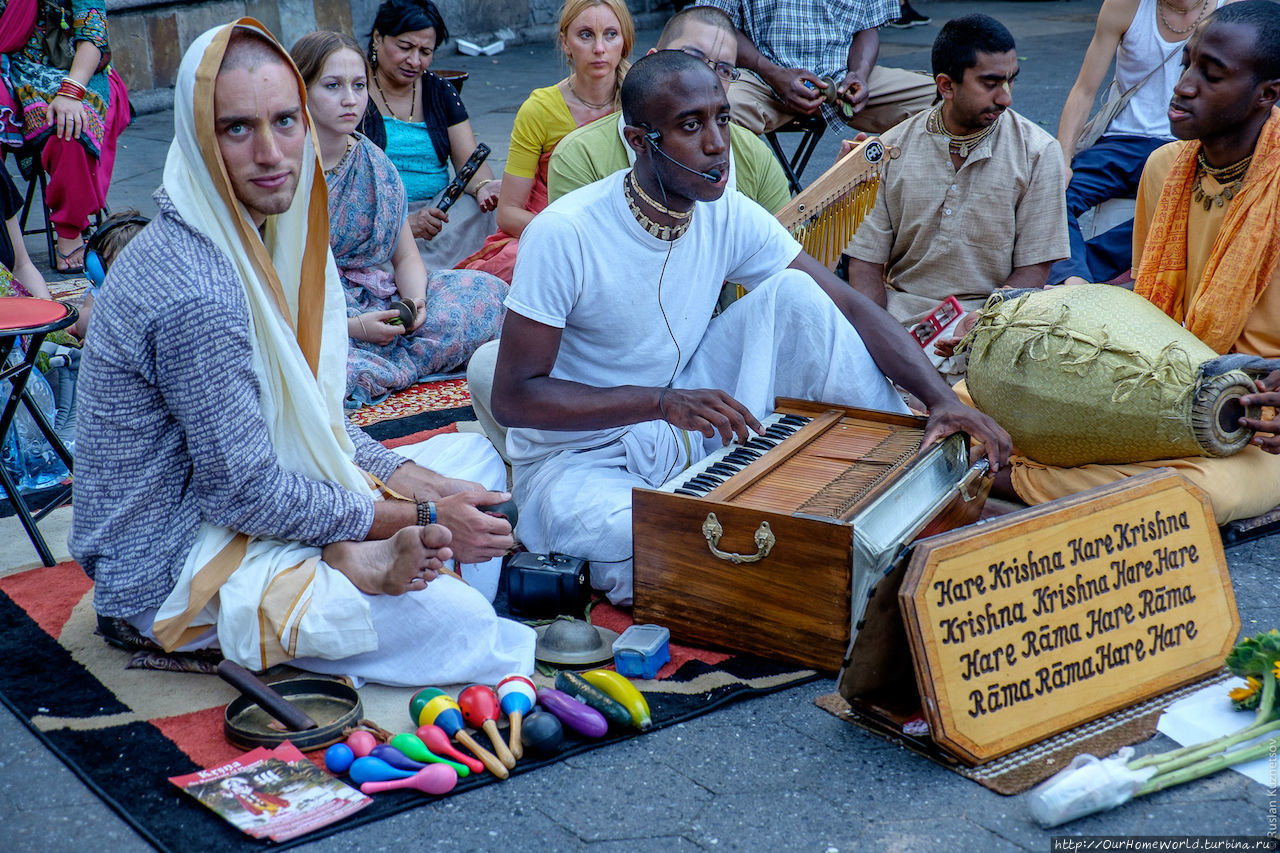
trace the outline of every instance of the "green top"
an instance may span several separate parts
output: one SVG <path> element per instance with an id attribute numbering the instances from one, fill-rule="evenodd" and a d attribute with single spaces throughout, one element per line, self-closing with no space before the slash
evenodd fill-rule
<path id="1" fill-rule="evenodd" d="M 552 202 L 566 193 L 630 166 L 625 146 L 618 129 L 619 116 L 616 112 L 577 129 L 565 136 L 556 147 L 550 159 L 548 179 L 549 198 Z M 786 179 L 771 151 L 761 139 L 738 125 L 730 124 L 730 132 L 736 188 L 770 212 L 775 214 L 791 200 Z"/>

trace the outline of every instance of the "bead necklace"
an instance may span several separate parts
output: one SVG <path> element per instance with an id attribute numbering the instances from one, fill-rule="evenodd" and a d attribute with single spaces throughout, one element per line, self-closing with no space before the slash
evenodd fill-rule
<path id="1" fill-rule="evenodd" d="M 638 196 L 643 201 L 659 213 L 678 220 L 688 219 L 693 213 L 692 207 L 686 211 L 679 211 L 673 210 L 660 203 L 648 195 L 634 178 L 634 173 L 632 172 L 627 175 L 628 185 Z"/>
<path id="2" fill-rule="evenodd" d="M 993 133 L 999 123 L 999 117 L 990 125 L 976 132 L 959 136 L 951 134 L 946 128 L 941 116 L 941 107 L 939 106 L 930 113 L 926 121 L 926 130 L 931 133 L 947 137 L 950 151 L 964 158 L 984 140 Z"/>
<path id="3" fill-rule="evenodd" d="M 1164 12 L 1164 7 L 1167 6 L 1171 9 L 1181 14 L 1185 14 L 1195 7 L 1189 7 L 1185 9 L 1180 9 L 1165 0 L 1158 0 L 1157 4 L 1159 17 L 1161 21 L 1168 30 L 1178 35 L 1184 35 L 1194 30 L 1204 17 L 1209 7 L 1209 0 L 1203 0 L 1201 7 L 1201 11 L 1191 25 L 1183 29 L 1177 29 L 1170 24 L 1165 17 Z"/>
<path id="4" fill-rule="evenodd" d="M 325 177 L 331 177 L 345 164 L 354 148 L 352 136 L 348 135 L 346 139 L 346 146 L 343 155 L 339 160 L 332 168 L 324 170 Z"/>
<path id="5" fill-rule="evenodd" d="M 395 113 L 380 84 L 376 70 L 372 76 L 379 95 L 391 118 L 399 121 L 400 120 Z M 408 117 L 405 121 L 412 123 L 417 102 L 416 91 L 417 80 L 415 79 L 412 86 L 410 104 L 410 109 Z"/>
<path id="6" fill-rule="evenodd" d="M 691 220 L 687 219 L 675 226 L 660 225 L 647 216 L 638 206 L 630 190 L 637 187 L 629 172 L 624 188 L 624 196 L 631 212 L 641 227 L 653 236 L 661 240 L 671 242 L 684 235 L 691 224 Z M 692 210 L 688 213 L 692 215 Z"/>
<path id="7" fill-rule="evenodd" d="M 1214 204 L 1221 208 L 1238 193 L 1252 160 L 1252 155 L 1226 167 L 1216 168 L 1209 165 L 1201 152 L 1197 154 L 1197 166 L 1195 186 L 1192 191 L 1192 197 L 1195 202 L 1202 204 L 1207 212 Z M 1218 194 L 1210 195 L 1204 191 L 1201 182 L 1206 173 L 1223 187 Z"/>

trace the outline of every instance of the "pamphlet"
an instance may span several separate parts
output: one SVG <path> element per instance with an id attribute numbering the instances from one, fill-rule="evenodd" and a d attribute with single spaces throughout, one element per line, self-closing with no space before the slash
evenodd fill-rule
<path id="1" fill-rule="evenodd" d="M 307 759 L 296 747 L 287 741 L 274 749 L 259 747 L 219 766 L 168 779 L 173 783 L 239 829 L 252 837 L 283 841 L 296 837 L 347 817 L 370 803 L 370 798 L 333 777 Z"/>

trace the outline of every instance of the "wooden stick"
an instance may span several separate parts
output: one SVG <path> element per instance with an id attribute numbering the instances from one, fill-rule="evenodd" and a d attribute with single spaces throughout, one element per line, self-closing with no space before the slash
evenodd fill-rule
<path id="1" fill-rule="evenodd" d="M 453 735 L 456 741 L 470 751 L 493 775 L 501 780 L 509 779 L 510 771 L 498 758 L 479 744 L 464 729 L 460 729 Z"/>

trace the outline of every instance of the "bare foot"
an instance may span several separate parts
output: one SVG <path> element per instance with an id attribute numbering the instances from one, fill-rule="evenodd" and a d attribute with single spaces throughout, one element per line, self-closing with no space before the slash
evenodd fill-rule
<path id="1" fill-rule="evenodd" d="M 322 559 L 329 565 L 346 575 L 358 589 L 369 594 L 399 595 L 409 591 L 421 590 L 436 577 L 453 554 L 448 545 L 452 538 L 449 529 L 437 524 L 422 527 L 414 526 L 403 528 L 388 539 L 362 542 L 345 541 L 330 544 L 322 550 Z"/>

